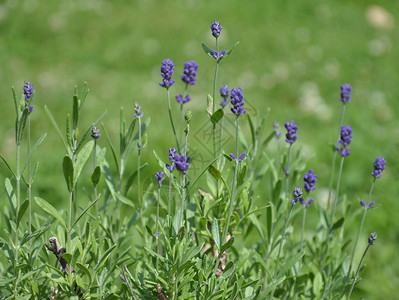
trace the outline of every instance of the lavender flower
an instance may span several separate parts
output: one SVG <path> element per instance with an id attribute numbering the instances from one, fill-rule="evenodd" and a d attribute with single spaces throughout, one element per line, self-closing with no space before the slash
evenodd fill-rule
<path id="1" fill-rule="evenodd" d="M 314 201 L 313 197 L 312 199 L 311 197 L 306 204 L 305 200 L 303 198 L 299 198 L 301 199 L 299 200 L 301 204 L 305 207 L 309 207 Z"/>
<path id="2" fill-rule="evenodd" d="M 341 92 L 341 102 L 345 103 L 350 102 L 351 98 L 350 91 L 351 93 L 352 87 L 348 84 L 344 84 L 340 86 Z"/>
<path id="3" fill-rule="evenodd" d="M 182 78 L 181 76 L 182 81 L 188 84 L 193 85 L 196 83 L 196 80 L 198 65 L 195 61 L 191 61 L 189 62 L 185 62 L 184 64 L 184 68 Z"/>
<path id="4" fill-rule="evenodd" d="M 211 54 L 216 60 L 218 58 L 218 54 L 215 50 L 211 49 Z"/>
<path id="5" fill-rule="evenodd" d="M 136 118 L 140 118 L 144 115 L 143 114 L 141 111 L 141 106 L 137 103 L 136 102 L 134 108 L 135 112 L 135 116 Z"/>
<path id="6" fill-rule="evenodd" d="M 239 116 L 246 113 L 246 111 L 243 107 L 243 106 L 245 103 L 243 100 L 244 96 L 241 88 L 233 88 L 231 91 L 231 97 L 230 95 L 231 100 L 231 104 L 234 106 L 231 109 L 232 112 L 237 116 Z"/>
<path id="7" fill-rule="evenodd" d="M 222 27 L 218 21 L 216 20 L 211 24 L 210 28 L 212 32 L 212 35 L 216 38 L 218 38 L 219 37 L 221 33 Z"/>
<path id="8" fill-rule="evenodd" d="M 159 232 L 158 232 L 154 234 L 154 237 L 157 238 L 159 237 L 161 233 Z"/>
<path id="9" fill-rule="evenodd" d="M 291 200 L 291 202 L 294 206 L 298 201 L 301 201 L 301 204 L 303 200 L 302 195 L 303 195 L 302 188 L 300 187 L 296 187 L 293 192 L 293 197 L 295 198 Z"/>
<path id="10" fill-rule="evenodd" d="M 188 95 L 187 95 L 183 98 L 184 97 L 180 94 L 177 94 L 176 97 L 176 101 L 180 104 L 184 104 L 190 101 L 191 99 L 192 98 Z"/>
<path id="11" fill-rule="evenodd" d="M 274 121 L 273 124 L 273 128 L 275 132 L 275 136 L 278 140 L 281 137 L 280 126 L 278 122 L 276 121 Z"/>
<path id="12" fill-rule="evenodd" d="M 341 155 L 343 157 L 349 156 L 350 155 L 350 151 L 349 147 L 348 147 L 352 140 L 352 127 L 349 125 L 345 125 L 341 127 L 341 131 L 339 143 L 340 144 L 342 145 L 342 148 L 337 148 L 337 150 Z"/>
<path id="13" fill-rule="evenodd" d="M 224 108 L 227 104 L 227 99 L 229 96 L 229 91 L 230 93 L 229 86 L 227 85 L 222 85 L 220 89 L 220 95 L 223 99 L 220 103 L 220 105 Z"/>
<path id="14" fill-rule="evenodd" d="M 238 161 L 237 159 L 233 153 L 230 153 L 229 155 L 233 160 L 240 162 L 246 157 L 246 153 L 244 152 L 239 156 Z"/>
<path id="15" fill-rule="evenodd" d="M 93 139 L 97 139 L 102 135 L 99 133 L 99 129 L 95 126 L 93 126 L 91 130 L 91 136 Z"/>
<path id="16" fill-rule="evenodd" d="M 164 180 L 165 176 L 164 172 L 160 171 L 158 171 L 155 175 L 155 177 L 158 182 L 158 187 L 161 187 L 162 185 L 162 181 Z"/>
<path id="17" fill-rule="evenodd" d="M 361 206 L 367 209 L 369 209 L 374 206 L 375 202 L 373 201 L 367 205 L 366 204 L 364 200 L 360 200 L 360 202 Z"/>
<path id="18" fill-rule="evenodd" d="M 163 79 L 159 84 L 162 87 L 164 87 L 168 89 L 171 86 L 175 83 L 175 80 L 171 79 L 172 76 L 174 72 L 174 64 L 172 60 L 170 59 L 166 59 L 162 61 L 161 71 L 161 75 Z"/>
<path id="19" fill-rule="evenodd" d="M 33 84 L 30 83 L 32 82 L 25 81 L 24 88 L 23 87 L 26 102 L 29 102 L 31 99 L 31 97 L 34 91 L 33 88 L 34 88 Z"/>
<path id="20" fill-rule="evenodd" d="M 166 168 L 171 172 L 173 172 L 176 168 L 176 166 L 175 161 L 178 156 L 176 149 L 173 147 L 169 149 L 168 152 L 169 159 L 171 163 L 170 165 L 168 164 L 166 164 Z"/>
<path id="21" fill-rule="evenodd" d="M 185 158 L 187 157 L 184 155 L 182 155 L 180 156 L 176 154 L 175 157 L 175 161 L 176 169 L 182 173 L 184 176 L 186 173 L 186 172 L 190 166 L 189 161 L 190 161 L 190 157 Z"/>
<path id="22" fill-rule="evenodd" d="M 373 245 L 376 243 L 374 242 L 377 238 L 377 234 L 378 233 L 375 232 L 371 233 L 369 239 L 368 237 L 368 241 L 369 245 Z"/>
<path id="23" fill-rule="evenodd" d="M 290 144 L 292 144 L 297 140 L 297 136 L 296 133 L 299 127 L 297 126 L 293 120 L 291 122 L 287 122 L 285 123 L 285 127 L 287 131 L 286 135 L 286 139 L 285 141 Z"/>
<path id="24" fill-rule="evenodd" d="M 377 157 L 375 162 L 374 165 L 374 171 L 370 174 L 376 178 L 380 178 L 381 176 L 382 171 L 385 169 L 386 159 L 385 161 L 384 157 Z"/>
<path id="25" fill-rule="evenodd" d="M 311 168 L 308 172 L 304 174 L 304 185 L 305 189 L 308 193 L 316 189 L 315 185 L 317 180 L 316 181 L 317 176 L 313 171 Z"/>

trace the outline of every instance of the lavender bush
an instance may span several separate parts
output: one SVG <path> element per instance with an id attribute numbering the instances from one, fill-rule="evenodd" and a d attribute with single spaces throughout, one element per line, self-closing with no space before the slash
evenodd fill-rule
<path id="1" fill-rule="evenodd" d="M 223 84 L 220 88 L 220 107 L 216 107 L 217 76 L 221 61 L 231 55 L 238 42 L 228 50 L 219 51 L 219 40 L 223 37 L 221 24 L 216 20 L 209 26 L 216 43 L 216 51 L 202 44 L 202 48 L 215 64 L 214 83 L 204 105 L 205 115 L 193 114 L 183 105 L 191 100 L 187 89 L 202 78 L 197 73 L 198 65 L 194 60 L 184 63 L 182 79 L 184 92 L 176 95 L 177 107 L 170 102 L 170 91 L 178 86 L 173 78 L 175 66 L 170 58 L 162 60 L 159 86 L 167 90 L 167 105 L 172 131 L 155 121 L 155 125 L 170 141 L 169 150 L 155 147 L 154 160 L 160 165 L 153 173 L 150 182 L 143 180 L 141 170 L 148 167 L 141 159 L 141 151 L 148 151 L 147 132 L 152 112 L 142 111 L 138 102 L 120 110 L 118 149 L 107 131 L 105 113 L 87 127 L 79 125 L 84 118 L 84 105 L 88 92 L 86 85 L 76 89 L 72 99 L 72 112 L 66 116 L 66 130 L 64 135 L 47 105 L 45 111 L 65 150 L 60 156 L 59 165 L 63 171 L 67 193 L 58 210 L 49 201 L 31 193 L 38 164 L 31 170 L 31 155 L 45 139 L 45 133 L 30 147 L 30 115 L 33 111 L 33 84 L 26 82 L 21 97 L 12 89 L 16 112 L 15 131 L 16 164 L 12 165 L 5 157 L 0 156 L 10 175 L 5 181 L 6 193 L 9 202 L 2 215 L 6 225 L 5 234 L 0 237 L 0 244 L 4 257 L 0 261 L 0 296 L 5 299 L 251 299 L 349 299 L 358 281 L 366 254 L 377 238 L 376 232 L 369 235 L 368 244 L 359 262 L 357 248 L 360 238 L 366 240 L 366 233 L 362 231 L 367 211 L 375 207 L 371 198 L 375 182 L 382 176 L 386 163 L 384 157 L 377 157 L 372 174 L 372 182 L 367 201 L 361 200 L 359 208 L 363 213 L 356 241 L 347 230 L 347 213 L 350 205 L 360 203 L 355 198 L 347 200 L 339 193 L 344 161 L 351 158 L 349 148 L 355 128 L 343 124 L 344 107 L 350 103 L 352 87 L 348 84 L 341 85 L 342 112 L 339 124 L 339 136 L 332 152 L 332 165 L 328 199 L 321 199 L 313 194 L 320 176 L 317 170 L 306 168 L 306 159 L 295 146 L 301 140 L 295 120 L 286 123 L 286 145 L 280 145 L 281 134 L 278 122 L 268 122 L 268 110 L 263 114 L 248 112 L 244 90 Z M 198 174 L 192 175 L 192 165 L 195 161 L 190 146 L 191 118 L 205 118 L 212 128 L 213 158 Z M 222 139 L 225 118 L 235 120 L 234 153 L 223 148 Z M 307 210 L 316 210 L 321 218 L 305 223 Z M 180 133 L 174 126 L 172 110 L 180 110 Z M 127 164 L 136 166 L 132 173 L 126 174 Z M 337 152 L 340 156 L 339 170 L 335 172 Z M 28 148 L 24 159 L 21 154 L 21 145 Z M 269 128 L 269 134 L 262 134 L 263 127 Z M 267 146 L 277 144 L 277 152 Z M 230 95 L 231 107 L 225 110 Z M 266 195 L 260 185 L 268 186 Z M 303 211 L 302 222 L 296 216 Z M 250 235 L 256 235 L 257 239 L 246 239 Z"/>

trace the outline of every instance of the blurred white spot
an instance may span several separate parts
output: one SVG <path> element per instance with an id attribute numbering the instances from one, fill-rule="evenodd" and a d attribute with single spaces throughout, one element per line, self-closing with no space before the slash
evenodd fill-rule
<path id="1" fill-rule="evenodd" d="M 329 62 L 328 60 L 324 66 L 324 70 L 327 76 L 327 78 L 332 79 L 337 78 L 340 72 L 340 64 L 338 60 L 334 59 L 330 59 Z"/>
<path id="2" fill-rule="evenodd" d="M 295 61 L 297 62 L 293 63 L 293 73 L 298 77 L 303 77 L 307 72 L 306 64 L 300 61 Z"/>
<path id="3" fill-rule="evenodd" d="M 260 87 L 265 89 L 269 90 L 275 87 L 276 83 L 276 81 L 273 75 L 271 74 L 263 74 L 260 79 L 259 82 Z"/>
<path id="4" fill-rule="evenodd" d="M 146 39 L 143 43 L 142 45 L 143 51 L 145 55 L 153 55 L 159 52 L 160 46 L 159 42 L 157 40 L 153 39 Z"/>
<path id="5" fill-rule="evenodd" d="M 300 91 L 301 95 L 299 99 L 300 107 L 303 111 L 314 114 L 318 118 L 322 120 L 326 120 L 331 118 L 331 112 L 319 92 L 318 85 L 313 82 L 306 82 L 301 85 Z"/>
<path id="6" fill-rule="evenodd" d="M 387 37 L 382 36 L 377 39 L 373 40 L 368 43 L 368 49 L 370 54 L 376 56 L 380 56 L 390 51 L 391 49 L 391 42 L 389 38 Z"/>
<path id="7" fill-rule="evenodd" d="M 288 79 L 289 75 L 289 69 L 287 64 L 283 62 L 276 62 L 273 67 L 273 74 L 279 82 L 282 82 Z"/>
<path id="8" fill-rule="evenodd" d="M 1 22 L 4 18 L 6 14 L 6 8 L 4 6 L 0 6 L 0 20 Z"/>
<path id="9" fill-rule="evenodd" d="M 44 88 L 54 87 L 57 83 L 56 79 L 54 74 L 50 72 L 43 72 L 38 75 L 39 84 L 40 85 Z"/>
<path id="10" fill-rule="evenodd" d="M 307 50 L 307 54 L 309 58 L 310 59 L 314 61 L 320 61 L 322 59 L 323 55 L 323 50 L 320 46 L 316 45 L 312 45 L 314 46 L 310 46 Z"/>
<path id="11" fill-rule="evenodd" d="M 319 18 L 319 19 L 324 20 L 328 20 L 331 16 L 331 10 L 329 5 L 327 4 L 321 4 L 317 6 L 315 10 L 316 14 Z"/>
<path id="12" fill-rule="evenodd" d="M 63 29 L 65 26 L 66 25 L 65 18 L 63 15 L 59 14 L 52 14 L 48 19 L 48 23 L 50 27 L 53 31 L 57 31 Z"/>
<path id="13" fill-rule="evenodd" d="M 296 29 L 295 34 L 295 39 L 298 41 L 296 42 L 307 44 L 305 43 L 309 43 L 310 39 L 310 32 L 309 28 L 303 27 L 299 27 L 301 28 Z"/>
<path id="14" fill-rule="evenodd" d="M 202 50 L 202 47 L 200 43 L 196 40 L 192 40 L 184 44 L 184 51 L 187 56 L 191 57 L 199 55 Z"/>
<path id="15" fill-rule="evenodd" d="M 317 201 L 319 202 L 321 207 L 326 208 L 327 208 L 328 202 L 328 194 L 329 192 L 327 188 L 319 188 L 321 189 L 316 189 L 315 192 L 316 196 L 314 197 L 316 202 Z M 335 195 L 334 189 L 331 193 L 330 200 L 330 207 L 332 207 L 334 201 Z"/>
<path id="16" fill-rule="evenodd" d="M 142 90 L 143 95 L 144 95 L 149 98 L 155 98 L 158 94 L 159 93 L 158 86 L 161 90 L 161 88 L 157 82 L 151 81 L 147 81 L 147 82 L 143 84 L 143 88 Z M 171 103 L 174 99 L 174 95 L 171 95 Z M 165 93 L 165 100 L 166 98 L 166 91 Z"/>
<path id="17" fill-rule="evenodd" d="M 394 18 L 392 14 L 384 8 L 380 6 L 374 5 L 372 5 L 367 9 L 366 14 L 366 18 L 369 23 L 373 26 L 378 28 L 389 29 L 394 27 Z"/>
<path id="18" fill-rule="evenodd" d="M 255 82 L 256 78 L 255 74 L 251 72 L 247 71 L 242 73 L 241 74 L 236 82 L 240 83 L 238 84 L 244 88 L 248 88 L 253 86 Z"/>

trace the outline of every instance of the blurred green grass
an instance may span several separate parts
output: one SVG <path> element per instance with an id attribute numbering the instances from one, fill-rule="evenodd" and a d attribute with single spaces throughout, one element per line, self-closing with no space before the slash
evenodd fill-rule
<path id="1" fill-rule="evenodd" d="M 293 118 L 300 127 L 298 145 L 310 159 L 308 165 L 319 174 L 318 191 L 321 198 L 322 187 L 328 187 L 331 156 L 329 144 L 335 141 L 341 105 L 339 99 L 339 85 L 349 82 L 353 87 L 352 102 L 347 105 L 345 124 L 351 124 L 354 130 L 352 154 L 345 163 L 342 188 L 356 209 L 360 198 L 366 198 L 371 182 L 370 174 L 375 157 L 384 155 L 388 162 L 382 178 L 376 184 L 374 195 L 378 208 L 368 214 L 363 235 L 364 240 L 370 231 L 377 231 L 380 237 L 366 260 L 367 265 L 357 294 L 368 299 L 395 298 L 399 275 L 399 267 L 396 254 L 399 243 L 397 189 L 394 183 L 398 173 L 396 156 L 399 138 L 399 107 L 398 36 L 399 1 L 378 1 L 378 7 L 371 1 L 324 1 L 308 0 L 284 2 L 280 1 L 177 1 L 171 2 L 150 0 L 130 1 L 76 1 L 11 0 L 0 2 L 0 95 L 2 111 L 0 137 L 0 152 L 12 162 L 14 158 L 14 110 L 10 87 L 14 85 L 22 93 L 23 81 L 30 80 L 35 86 L 35 110 L 31 119 L 34 139 L 48 131 L 48 137 L 34 158 L 41 161 L 33 193 L 56 203 L 66 201 L 66 192 L 61 167 L 63 148 L 44 111 L 44 104 L 50 108 L 63 129 L 66 114 L 70 112 L 74 85 L 87 81 L 91 91 L 85 105 L 82 123 L 89 125 L 105 110 L 109 111 L 103 120 L 117 145 L 119 107 L 124 106 L 133 115 L 134 101 L 139 102 L 145 115 L 151 117 L 148 146 L 143 153 L 145 159 L 150 165 L 146 174 L 151 177 L 157 166 L 151 150 L 164 153 L 173 143 L 167 112 L 165 91 L 158 86 L 160 62 L 166 57 L 175 61 L 176 80 L 180 75 L 184 61 L 195 59 L 199 65 L 197 85 L 189 89 L 193 99 L 188 105 L 194 112 L 192 132 L 198 132 L 203 124 L 207 93 L 211 93 L 214 64 L 201 50 L 201 41 L 213 48 L 209 27 L 215 18 L 223 25 L 220 48 L 229 48 L 236 40 L 241 42 L 231 56 L 221 62 L 218 83 L 243 88 L 247 100 L 260 112 L 272 108 L 266 132 L 271 130 L 271 121 L 278 120 L 281 124 Z M 4 178 L 10 176 L 3 164 L 0 167 L 0 186 L 3 191 Z M 178 80 L 171 93 L 181 93 L 182 85 Z M 131 158 L 129 169 L 135 169 L 135 159 Z M 354 239 L 359 219 L 352 226 Z M 198 145 L 199 152 L 207 152 Z"/>

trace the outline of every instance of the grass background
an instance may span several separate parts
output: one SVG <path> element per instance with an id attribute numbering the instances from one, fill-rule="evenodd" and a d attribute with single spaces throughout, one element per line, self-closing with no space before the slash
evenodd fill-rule
<path id="1" fill-rule="evenodd" d="M 379 238 L 366 259 L 367 267 L 362 274 L 356 295 L 370 299 L 397 299 L 396 287 L 399 283 L 399 266 L 397 256 L 399 241 L 397 214 L 399 207 L 395 179 L 399 173 L 396 156 L 399 142 L 399 112 L 398 31 L 399 1 L 322 1 L 318 0 L 284 1 L 239 1 L 233 0 L 209 1 L 159 1 L 151 0 L 129 1 L 78 1 L 10 0 L 0 2 L 0 102 L 2 115 L 0 119 L 0 153 L 13 163 L 14 157 L 14 110 L 10 86 L 14 85 L 21 94 L 24 80 L 30 80 L 35 86 L 35 110 L 31 117 L 33 141 L 47 131 L 49 135 L 34 158 L 41 161 L 33 193 L 47 199 L 55 205 L 64 206 L 68 198 L 61 167 L 64 150 L 44 111 L 44 104 L 49 107 L 63 129 L 66 115 L 71 111 L 74 85 L 87 80 L 90 92 L 84 108 L 83 124 L 89 125 L 105 110 L 109 111 L 103 120 L 117 146 L 118 142 L 119 107 L 123 105 L 132 118 L 134 101 L 140 102 L 145 116 L 151 117 L 148 145 L 143 152 L 144 160 L 148 162 L 147 181 L 152 181 L 157 168 L 152 149 L 166 157 L 166 151 L 174 142 L 168 119 L 165 90 L 158 86 L 161 60 L 169 57 L 175 61 L 175 79 L 179 78 L 185 61 L 194 59 L 199 65 L 197 84 L 189 89 L 192 99 L 188 106 L 194 114 L 191 141 L 205 162 L 212 158 L 194 136 L 201 133 L 205 118 L 206 95 L 212 91 L 214 63 L 202 50 L 201 41 L 214 48 L 209 26 L 216 17 L 223 27 L 220 43 L 221 50 L 229 47 L 238 40 L 240 44 L 229 57 L 221 62 L 218 84 L 228 83 L 230 87 L 242 87 L 247 100 L 259 112 L 272 108 L 266 132 L 271 131 L 273 119 L 281 123 L 294 119 L 299 126 L 297 145 L 309 159 L 308 166 L 318 174 L 316 201 L 322 201 L 328 186 L 332 153 L 328 145 L 336 140 L 341 105 L 339 101 L 340 85 L 347 82 L 353 86 L 352 101 L 347 106 L 345 123 L 353 126 L 354 134 L 351 155 L 345 162 L 341 191 L 347 195 L 355 214 L 360 198 L 366 199 L 371 182 L 372 164 L 377 156 L 386 156 L 387 168 L 375 187 L 373 199 L 377 208 L 368 214 L 359 249 L 366 245 L 366 238 L 371 231 L 377 231 Z M 0 200 L 5 202 L 4 179 L 10 175 L 2 163 L 0 169 Z M 355 240 L 360 215 L 349 228 Z M 178 79 L 171 94 L 182 92 L 183 85 Z M 128 168 L 135 169 L 133 157 Z M 176 104 L 175 123 L 179 116 Z"/>

